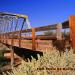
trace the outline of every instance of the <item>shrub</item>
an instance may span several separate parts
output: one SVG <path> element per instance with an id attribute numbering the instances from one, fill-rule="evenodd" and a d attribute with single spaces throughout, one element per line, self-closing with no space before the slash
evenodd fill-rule
<path id="1" fill-rule="evenodd" d="M 15 68 L 11 71 L 13 72 L 8 72 L 7 71 L 8 75 L 75 75 L 75 70 L 74 72 L 75 68 L 74 70 L 75 66 L 75 54 L 73 54 L 73 50 L 71 49 L 70 51 L 66 50 L 65 51 L 67 52 L 62 53 L 61 57 L 59 51 L 57 51 L 56 49 L 51 51 L 50 49 L 50 52 L 45 52 L 44 51 L 43 56 L 39 57 L 41 56 L 37 55 L 38 56 L 38 60 L 37 60 L 32 57 L 32 58 L 31 62 L 28 58 L 28 62 L 22 61 L 22 63 L 19 67 L 18 65 L 18 68 Z M 7 75 L 5 73 L 2 74 Z M 62 68 L 61 69 L 61 70 L 58 69 Z M 65 70 L 63 70 L 64 67 Z M 70 68 L 69 69 L 69 70 L 66 69 Z M 52 69 L 54 70 L 51 70 Z"/>

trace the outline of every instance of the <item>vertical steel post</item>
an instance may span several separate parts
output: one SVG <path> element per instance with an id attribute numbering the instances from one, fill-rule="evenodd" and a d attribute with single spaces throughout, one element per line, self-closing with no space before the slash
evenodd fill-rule
<path id="1" fill-rule="evenodd" d="M 58 40 L 62 40 L 62 31 L 61 33 L 62 28 L 62 24 L 60 22 L 58 25 L 57 23 L 56 29 L 57 27 L 56 32 L 57 41 Z"/>
<path id="2" fill-rule="evenodd" d="M 21 29 L 19 32 L 19 47 L 21 47 Z"/>
<path id="3" fill-rule="evenodd" d="M 14 33 L 12 33 L 12 37 L 11 44 L 11 68 L 13 68 L 14 62 L 14 52 L 13 48 L 14 42 Z"/>
<path id="4" fill-rule="evenodd" d="M 11 45 L 11 68 L 13 68 L 14 62 L 14 53 L 13 46 L 14 42 L 13 37 L 13 32 L 12 34 Z"/>
<path id="5" fill-rule="evenodd" d="M 36 37 L 35 32 L 35 28 L 32 28 L 32 49 L 35 50 L 36 50 Z"/>
<path id="6" fill-rule="evenodd" d="M 19 32 L 19 47 L 21 47 L 21 34 L 24 24 L 26 19 L 24 17 L 21 29 Z"/>
<path id="7" fill-rule="evenodd" d="M 11 47 L 11 68 L 13 68 L 14 64 L 14 51 Z"/>
<path id="8" fill-rule="evenodd" d="M 71 16 L 69 18 L 69 24 L 71 37 L 73 50 L 74 54 L 75 52 L 75 15 Z"/>

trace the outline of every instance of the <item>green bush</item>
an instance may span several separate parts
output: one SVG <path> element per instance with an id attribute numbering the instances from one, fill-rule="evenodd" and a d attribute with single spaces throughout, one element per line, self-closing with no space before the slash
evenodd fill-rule
<path id="1" fill-rule="evenodd" d="M 11 71 L 13 72 L 8 72 L 7 71 L 8 75 L 75 75 L 75 68 L 74 70 L 75 66 L 75 54 L 73 54 L 73 50 L 71 49 L 70 51 L 66 50 L 66 52 L 62 53 L 61 57 L 59 52 L 59 50 L 58 52 L 55 48 L 55 50 L 50 50 L 50 52 L 45 52 L 44 51 L 43 56 L 39 57 L 41 56 L 37 55 L 38 56 L 38 60 L 37 60 L 32 57 L 32 58 L 31 62 L 28 58 L 28 62 L 22 61 L 22 63 L 19 67 L 18 65 L 18 68 L 15 68 Z M 63 70 L 64 67 L 65 69 L 69 68 L 69 70 Z M 5 73 L 2 74 L 7 75 Z M 58 69 L 61 68 L 61 70 Z M 54 70 L 51 70 L 52 69 Z"/>

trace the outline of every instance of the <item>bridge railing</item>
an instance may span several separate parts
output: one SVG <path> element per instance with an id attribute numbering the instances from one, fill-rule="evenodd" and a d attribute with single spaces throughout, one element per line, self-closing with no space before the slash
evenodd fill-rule
<path id="1" fill-rule="evenodd" d="M 49 51 L 51 47 L 52 48 L 53 47 L 52 42 L 52 40 L 56 40 L 58 38 L 56 36 L 46 35 L 40 35 L 42 34 L 46 31 L 54 30 L 58 31 L 55 29 L 57 29 L 57 25 L 59 24 L 53 24 L 55 25 L 51 25 L 40 27 L 29 29 L 16 31 L 5 33 L 0 35 L 1 41 L 4 43 L 11 45 L 20 47 L 24 48 L 28 48 L 29 49 L 42 51 L 43 50 L 49 49 Z M 69 27 L 69 24 L 67 20 L 66 22 L 62 23 L 62 28 L 64 29 Z"/>
<path id="2" fill-rule="evenodd" d="M 0 40 L 1 42 L 15 46 L 26 48 L 28 48 L 34 50 L 42 50 L 47 48 L 48 47 L 50 47 L 48 45 L 51 44 L 51 40 L 55 40 L 55 39 L 59 40 L 59 37 L 61 37 L 61 35 L 59 36 L 57 35 L 61 34 L 61 33 L 60 29 L 61 30 L 60 24 L 58 27 L 58 24 L 53 24 L 55 25 L 51 25 L 40 27 L 35 28 L 27 29 L 22 30 L 22 29 L 18 31 L 16 30 L 17 31 L 13 31 L 2 33 L 0 35 Z M 69 21 L 67 21 L 63 23 L 62 24 L 62 29 L 70 28 L 70 34 L 71 38 L 70 39 L 72 42 L 72 46 L 75 50 L 75 37 L 74 39 L 75 33 L 75 27 L 74 29 L 75 21 L 75 15 L 71 16 L 70 15 Z M 37 35 L 39 34 L 43 31 L 48 31 L 49 30 L 57 30 L 55 31 L 57 36 L 55 36 L 55 37 L 50 35 L 46 36 L 47 35 L 43 36 L 45 35 Z M 38 34 L 36 33 L 39 32 Z M 46 45 L 47 43 L 47 46 Z"/>

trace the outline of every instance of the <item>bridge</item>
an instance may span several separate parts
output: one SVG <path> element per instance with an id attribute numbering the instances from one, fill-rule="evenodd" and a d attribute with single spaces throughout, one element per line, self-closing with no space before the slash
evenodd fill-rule
<path id="1" fill-rule="evenodd" d="M 45 26 L 34 28 L 32 28 L 30 24 L 28 16 L 26 15 L 17 14 L 7 13 L 0 12 L 0 42 L 9 46 L 11 50 L 11 65 L 13 65 L 14 61 L 14 53 L 13 46 L 20 48 L 27 49 L 28 49 L 35 52 L 35 51 L 39 52 L 43 52 L 47 50 L 48 51 L 53 48 L 52 40 L 63 40 L 62 35 L 62 29 L 68 29 L 69 27 L 70 31 L 70 37 L 71 43 L 75 54 L 75 37 L 74 39 L 75 35 L 75 27 L 74 29 L 75 25 L 74 27 L 75 23 L 75 15 L 70 16 L 68 21 L 64 21 L 66 22 L 50 25 Z M 43 35 L 43 32 L 49 31 L 53 30 L 57 33 L 56 34 L 55 36 L 47 35 Z M 18 53 L 18 50 L 17 51 Z"/>

